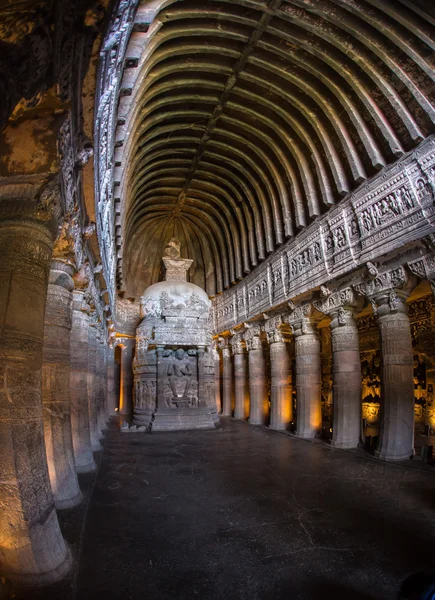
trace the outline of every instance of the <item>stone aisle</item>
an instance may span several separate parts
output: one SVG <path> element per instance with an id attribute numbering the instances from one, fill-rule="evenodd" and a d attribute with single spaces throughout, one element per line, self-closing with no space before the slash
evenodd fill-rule
<path id="1" fill-rule="evenodd" d="M 77 575 L 63 586 L 30 598 L 85 600 L 108 599 L 120 600 L 213 599 L 255 600 L 342 598 L 367 600 L 394 598 L 401 580 L 414 570 L 435 568 L 434 554 L 435 534 L 434 505 L 435 472 L 408 466 L 389 464 L 224 418 L 222 429 L 216 431 L 142 434 L 121 434 L 113 430 L 106 434 L 102 459 L 87 515 Z"/>

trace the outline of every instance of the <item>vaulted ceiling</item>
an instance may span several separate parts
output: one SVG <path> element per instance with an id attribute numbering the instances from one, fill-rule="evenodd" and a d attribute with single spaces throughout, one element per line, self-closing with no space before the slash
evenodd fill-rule
<path id="1" fill-rule="evenodd" d="M 116 231 L 118 246 L 118 286 L 127 296 L 137 298 L 147 286 L 159 279 L 160 261 L 167 240 L 175 235 L 182 241 L 182 255 L 194 259 L 191 280 L 215 295 L 245 276 L 266 256 L 382 168 L 410 150 L 434 130 L 435 11 L 429 3 L 409 0 L 311 0 L 169 1 L 158 4 L 157 0 L 140 5 L 126 57 L 116 133 L 115 172 L 116 195 L 119 199 Z"/>

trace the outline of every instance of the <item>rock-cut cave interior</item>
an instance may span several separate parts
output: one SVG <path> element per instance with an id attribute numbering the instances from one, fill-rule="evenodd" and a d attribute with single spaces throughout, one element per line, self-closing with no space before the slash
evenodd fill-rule
<path id="1" fill-rule="evenodd" d="M 371 600 L 435 598 L 435 40 L 435 4 L 427 0 L 0 0 L 0 600 L 260 600 L 336 598 Z"/>

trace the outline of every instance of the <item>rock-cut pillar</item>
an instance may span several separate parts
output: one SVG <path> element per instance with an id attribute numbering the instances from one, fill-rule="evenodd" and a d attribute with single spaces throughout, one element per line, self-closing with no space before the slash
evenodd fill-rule
<path id="1" fill-rule="evenodd" d="M 36 201 L 31 195 L 31 185 L 9 185 L 2 182 L 0 189 L 0 414 L 0 559 L 2 575 L 29 585 L 48 584 L 61 578 L 71 567 L 71 556 L 60 530 L 49 478 L 44 439 L 41 393 L 41 379 L 45 306 L 53 240 L 57 231 L 57 223 L 43 207 L 36 208 Z"/>
<path id="2" fill-rule="evenodd" d="M 313 438 L 320 431 L 322 422 L 321 405 L 321 370 L 320 341 L 313 324 L 307 319 L 294 328 L 295 346 L 296 406 L 297 417 L 296 430 L 296 436 L 303 438 Z"/>
<path id="3" fill-rule="evenodd" d="M 107 348 L 107 364 L 106 368 L 107 378 L 106 384 L 107 404 L 107 414 L 108 418 L 116 414 L 116 410 L 118 403 L 117 398 L 115 376 L 115 367 L 114 350 L 113 346 L 108 345 Z"/>
<path id="4" fill-rule="evenodd" d="M 331 444 L 336 447 L 345 449 L 357 447 L 361 437 L 361 366 L 359 348 L 359 338 L 357 326 L 352 310 L 342 309 L 338 312 L 332 314 L 331 329 L 332 349 L 333 389 L 333 434 Z"/>
<path id="5" fill-rule="evenodd" d="M 264 425 L 267 421 L 269 409 L 268 386 L 266 360 L 264 349 L 259 337 L 255 336 L 248 341 L 249 384 L 250 407 L 249 418 L 249 423 L 255 425 Z"/>
<path id="6" fill-rule="evenodd" d="M 106 348 L 102 331 L 100 331 L 97 341 L 96 362 L 97 390 L 98 388 L 97 403 L 97 411 L 98 429 L 101 436 L 103 431 L 107 429 L 106 398 L 107 383 L 106 380 Z"/>
<path id="7" fill-rule="evenodd" d="M 90 433 L 91 445 L 93 451 L 99 451 L 101 447 L 99 440 L 100 436 L 98 426 L 98 406 L 97 401 L 98 397 L 96 367 L 97 339 L 95 316 L 91 314 L 90 325 L 88 332 L 88 345 L 87 368 L 87 390 Z"/>
<path id="8" fill-rule="evenodd" d="M 127 338 L 124 342 L 122 347 L 121 356 L 120 395 L 119 414 L 124 415 L 127 419 L 131 419 L 133 408 L 133 351 L 135 340 Z"/>
<path id="9" fill-rule="evenodd" d="M 218 350 L 214 345 L 212 349 L 212 354 L 214 363 L 215 385 L 215 396 L 217 414 L 222 412 L 221 384 L 220 359 Z"/>
<path id="10" fill-rule="evenodd" d="M 234 353 L 234 393 L 235 397 L 234 418 L 242 420 L 247 420 L 249 416 L 249 399 L 248 376 L 248 355 L 244 347 L 238 347 L 237 349 L 233 349 Z"/>
<path id="11" fill-rule="evenodd" d="M 291 390 L 291 363 L 288 348 L 288 344 L 283 340 L 280 332 L 274 332 L 274 340 L 270 342 L 271 396 L 271 405 L 270 428 L 277 430 L 285 430 L 289 428 L 293 417 L 293 412 Z"/>
<path id="12" fill-rule="evenodd" d="M 222 355 L 223 366 L 222 375 L 223 382 L 222 389 L 222 416 L 232 416 L 233 384 L 233 367 L 232 363 L 231 352 L 229 348 L 222 348 Z"/>
<path id="13" fill-rule="evenodd" d="M 72 276 L 74 269 L 69 262 L 53 259 L 50 271 L 45 316 L 42 381 L 43 420 L 46 451 L 50 480 L 56 507 L 58 509 L 70 508 L 81 502 L 82 495 L 79 487 L 75 465 L 71 425 L 70 362 L 70 346 L 72 311 L 72 291 L 74 287 Z"/>
<path id="14" fill-rule="evenodd" d="M 88 400 L 88 340 L 90 325 L 89 312 L 90 308 L 85 299 L 85 291 L 77 289 L 73 293 L 71 343 L 71 367 L 70 378 L 71 400 L 71 416 L 72 434 L 76 469 L 78 473 L 95 471 L 96 467 L 92 450 L 90 430 L 90 422 Z"/>
<path id="15" fill-rule="evenodd" d="M 381 425 L 379 446 L 376 454 L 379 458 L 387 460 L 403 460 L 408 458 L 413 454 L 414 440 L 414 395 L 412 342 L 410 324 L 405 299 L 395 294 L 392 298 L 384 299 L 379 303 L 378 314 L 378 322 L 380 335 L 382 367 L 381 374 Z"/>

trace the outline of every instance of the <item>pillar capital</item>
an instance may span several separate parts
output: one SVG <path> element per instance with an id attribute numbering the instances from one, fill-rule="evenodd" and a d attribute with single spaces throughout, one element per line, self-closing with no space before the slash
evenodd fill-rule
<path id="1" fill-rule="evenodd" d="M 262 347 L 261 334 L 261 329 L 260 325 L 256 325 L 249 327 L 243 334 L 243 338 L 246 344 L 248 351 L 257 350 Z"/>
<path id="2" fill-rule="evenodd" d="M 216 340 L 212 340 L 210 347 L 211 352 L 214 362 L 219 361 L 219 354 L 218 350 L 217 341 Z"/>
<path id="3" fill-rule="evenodd" d="M 58 174 L 50 174 L 46 173 L 38 175 L 20 175 L 2 178 L 0 185 L 0 222 L 6 222 L 19 221 L 23 223 L 42 225 L 50 237 L 52 243 L 57 238 L 58 232 L 63 211 L 59 178 Z"/>
<path id="4" fill-rule="evenodd" d="M 317 325 L 317 320 L 314 311 L 314 304 L 308 303 L 296 306 L 291 302 L 289 302 L 289 306 L 290 312 L 284 316 L 284 322 L 288 323 L 295 337 L 298 337 L 304 335 L 316 335 Z"/>
<path id="5" fill-rule="evenodd" d="M 322 285 L 321 292 L 321 298 L 313 303 L 314 308 L 321 313 L 330 316 L 331 320 L 331 328 L 348 324 L 349 319 L 353 319 L 357 310 L 362 306 L 362 298 L 358 296 L 355 290 L 350 287 L 332 291 Z"/>
<path id="6" fill-rule="evenodd" d="M 435 252 L 431 252 L 431 253 L 407 263 L 408 267 L 413 274 L 419 278 L 423 280 L 428 280 L 430 283 L 433 295 L 435 296 Z"/>
<path id="7" fill-rule="evenodd" d="M 372 263 L 367 263 L 366 268 L 366 274 L 364 280 L 360 283 L 353 286 L 357 294 L 364 296 L 371 302 L 374 311 L 380 318 L 386 314 L 401 313 L 406 313 L 407 309 L 405 305 L 406 299 L 416 282 L 415 276 L 409 273 L 404 266 L 400 266 L 393 269 L 382 271 L 378 270 L 377 266 Z"/>
<path id="8" fill-rule="evenodd" d="M 218 341 L 217 345 L 221 351 L 223 359 L 227 359 L 231 358 L 231 351 L 230 338 L 226 337 L 227 338 L 221 337 L 218 340 Z"/>
<path id="9" fill-rule="evenodd" d="M 284 336 L 283 332 L 281 328 L 283 324 L 283 318 L 280 314 L 265 321 L 263 328 L 266 334 L 267 340 L 270 345 L 276 343 L 284 343 L 286 340 Z"/>
<path id="10" fill-rule="evenodd" d="M 51 262 L 48 284 L 54 285 L 62 287 L 71 293 L 74 289 L 74 283 L 73 276 L 75 268 L 73 263 L 66 259 L 54 258 Z"/>
<path id="11" fill-rule="evenodd" d="M 90 312 L 90 307 L 87 301 L 87 298 L 84 290 L 74 289 L 73 292 L 73 301 L 72 305 L 73 311 L 79 311 L 84 313 L 89 316 Z"/>
<path id="12" fill-rule="evenodd" d="M 243 337 L 243 333 L 239 332 L 232 336 L 230 343 L 233 355 L 237 355 L 245 353 L 246 349 L 246 345 L 245 341 Z"/>

